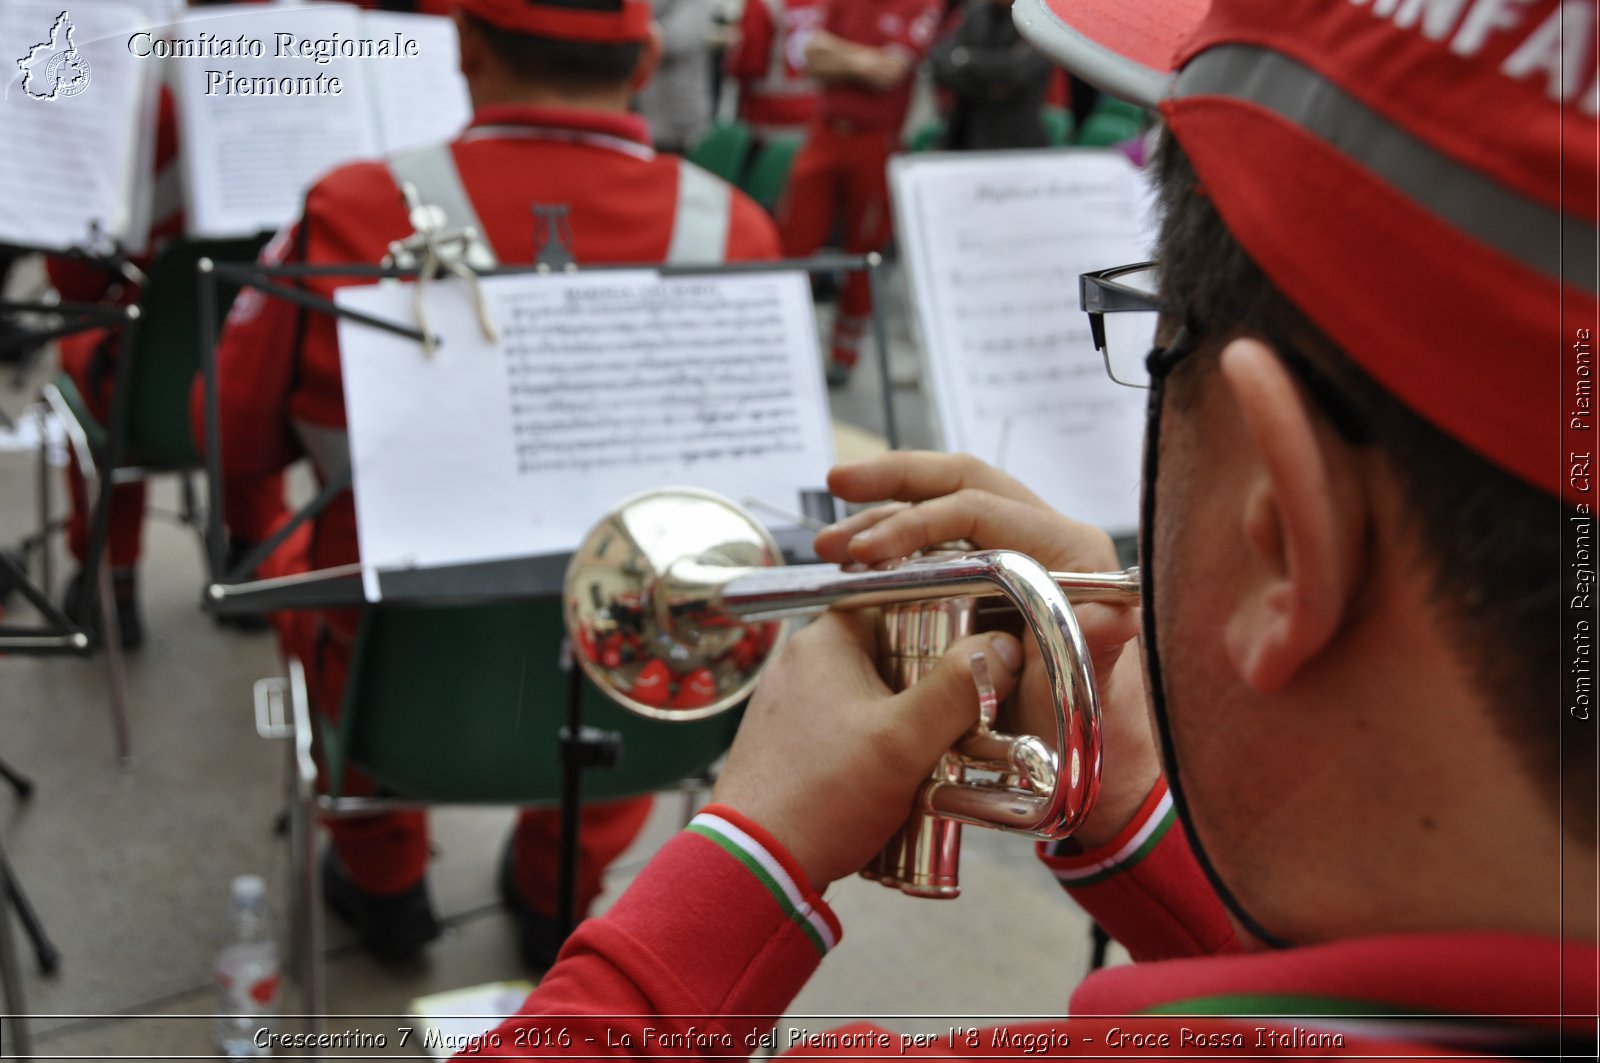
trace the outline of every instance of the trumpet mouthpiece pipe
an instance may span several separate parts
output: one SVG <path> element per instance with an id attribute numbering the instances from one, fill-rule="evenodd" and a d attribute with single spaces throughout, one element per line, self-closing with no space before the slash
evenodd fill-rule
<path id="1" fill-rule="evenodd" d="M 893 568 L 857 570 L 829 564 L 749 569 L 730 578 L 721 570 L 724 581 L 709 593 L 713 608 L 746 619 L 769 619 L 818 612 L 829 608 L 856 609 L 949 597 L 1004 597 L 993 582 L 986 558 L 1002 552 L 994 551 L 934 559 L 913 559 Z M 1071 603 L 1137 604 L 1139 593 L 1138 568 L 1117 572 L 1091 573 L 1050 572 Z M 673 566 L 672 576 L 684 586 L 705 586 L 700 578 L 707 566 L 693 562 Z"/>
<path id="2" fill-rule="evenodd" d="M 1141 588 L 1139 567 L 1134 566 L 1122 571 L 1115 572 L 1081 573 L 1052 571 L 1050 575 L 1062 589 L 1073 605 L 1093 603 L 1116 604 L 1138 604 Z"/>

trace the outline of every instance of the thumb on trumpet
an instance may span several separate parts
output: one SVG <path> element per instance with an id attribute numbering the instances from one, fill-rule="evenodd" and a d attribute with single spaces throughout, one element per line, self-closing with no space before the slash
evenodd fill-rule
<path id="1" fill-rule="evenodd" d="M 892 693 L 880 680 L 872 655 L 874 641 L 870 623 L 860 615 L 832 610 L 791 639 L 765 673 L 749 706 L 714 792 L 714 800 L 748 815 L 784 845 L 817 890 L 863 866 L 907 819 L 917 790 L 945 751 L 978 719 L 978 698 L 971 665 L 973 654 L 981 655 L 999 698 L 1013 689 L 1022 660 L 1021 645 L 1010 634 L 986 633 L 953 643 L 929 675 L 904 692 Z"/>
<path id="2" fill-rule="evenodd" d="M 922 777 L 931 771 L 939 756 L 978 721 L 981 688 L 988 685 L 995 700 L 1003 700 L 1014 690 L 1023 662 L 1023 649 L 1016 637 L 1002 631 L 966 637 L 949 646 L 932 672 L 892 698 L 889 713 L 893 726 L 914 732 L 917 738 L 913 763 L 908 767 Z M 975 669 L 980 667 L 986 672 L 985 683 L 980 685 Z"/>

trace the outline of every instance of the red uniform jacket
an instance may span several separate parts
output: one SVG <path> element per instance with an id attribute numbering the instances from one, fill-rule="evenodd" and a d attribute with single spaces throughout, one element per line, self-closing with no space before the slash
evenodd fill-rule
<path id="1" fill-rule="evenodd" d="M 579 263 L 663 262 L 672 243 L 680 174 L 687 163 L 652 151 L 647 125 L 636 116 L 520 107 L 485 108 L 449 149 L 462 185 L 501 264 L 531 263 L 536 260 L 534 204 L 568 204 L 573 254 Z M 219 348 L 222 460 L 228 475 L 253 476 L 283 468 L 308 450 L 324 472 L 342 447 L 345 417 L 335 320 L 247 290 L 233 305 Z M 413 233 L 402 197 L 385 162 L 365 162 L 341 167 L 320 180 L 307 194 L 303 217 L 279 235 L 262 255 L 265 262 L 380 263 L 392 242 Z M 779 257 L 776 232 L 759 205 L 731 189 L 724 258 L 742 260 Z M 317 518 L 309 561 L 316 568 L 349 563 L 358 559 L 353 502 L 347 492 Z M 304 286 L 326 298 L 349 278 L 312 278 Z M 197 429 L 203 417 L 198 386 L 194 401 Z"/>
<path id="2" fill-rule="evenodd" d="M 805 74 L 805 46 L 811 34 L 820 24 L 823 13 L 822 0 L 747 0 L 741 20 L 737 44 L 727 53 L 726 72 L 740 84 L 739 117 L 764 137 L 800 136 L 816 111 L 819 89 Z"/>
<path id="3" fill-rule="evenodd" d="M 823 29 L 847 41 L 894 52 L 914 68 L 934 41 L 942 12 L 941 0 L 826 0 Z M 824 123 L 848 126 L 850 131 L 888 131 L 897 133 L 906 119 L 916 79 L 908 76 L 894 89 L 884 94 L 859 85 L 830 85 L 823 89 L 818 110 Z"/>
<path id="4" fill-rule="evenodd" d="M 1243 953 L 1192 855 L 1162 784 L 1122 836 L 1097 851 L 1064 856 L 1040 854 L 1076 899 L 1144 961 L 1091 974 L 1072 995 L 1070 1019 L 975 1030 L 921 1044 L 864 1024 L 777 1045 L 793 1056 L 891 1057 L 925 1055 L 976 1059 L 1028 1055 L 1189 1056 L 1361 1055 L 1369 1057 L 1554 1053 L 1556 1035 L 1565 1033 L 1567 1050 L 1593 1045 L 1599 950 L 1594 943 L 1490 933 L 1388 935 L 1278 951 Z M 467 1053 L 518 1056 L 680 1055 L 706 1059 L 745 1055 L 757 1045 L 841 934 L 836 919 L 776 840 L 734 811 L 712 805 L 661 851 L 612 910 L 581 925 L 548 975 L 519 1013 L 469 1047 Z"/>

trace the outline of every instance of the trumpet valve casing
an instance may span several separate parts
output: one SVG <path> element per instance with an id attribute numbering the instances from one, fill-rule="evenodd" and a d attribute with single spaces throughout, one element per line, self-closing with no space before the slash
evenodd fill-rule
<path id="1" fill-rule="evenodd" d="M 908 603 L 882 608 L 879 624 L 879 671 L 886 684 L 896 690 L 906 690 L 931 672 L 952 643 L 975 632 L 979 604 L 976 598 L 964 597 Z M 937 816 L 919 807 L 864 872 L 863 876 L 914 896 L 949 900 L 959 895 L 960 822 Z M 936 767 L 929 782 L 959 784 L 965 780 L 965 768 L 958 758 L 947 752 Z M 928 557 L 956 556 L 957 550 L 932 552 Z"/>

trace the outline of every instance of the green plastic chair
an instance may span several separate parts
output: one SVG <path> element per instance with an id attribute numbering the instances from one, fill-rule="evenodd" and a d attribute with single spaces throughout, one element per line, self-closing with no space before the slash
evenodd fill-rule
<path id="1" fill-rule="evenodd" d="M 313 1016 L 325 1014 L 320 885 L 317 864 L 317 816 L 378 811 L 397 804 L 560 804 L 562 777 L 558 732 L 567 719 L 568 675 L 556 666 L 564 631 L 559 601 L 448 607 L 374 607 L 365 612 L 337 725 L 311 710 L 300 661 L 290 659 L 287 679 L 265 679 L 256 684 L 257 730 L 266 738 L 291 738 L 291 857 L 304 1012 Z M 584 680 L 584 725 L 621 733 L 622 754 L 616 767 L 588 769 L 582 774 L 584 799 L 604 800 L 684 787 L 686 779 L 704 784 L 710 768 L 732 742 L 740 713 L 731 712 L 701 721 L 674 723 L 643 719 L 615 706 Z M 356 765 L 388 793 L 383 798 L 345 796 L 345 774 Z M 313 733 L 321 747 L 321 764 L 312 754 Z M 318 793 L 319 772 L 327 775 L 326 793 Z"/>
<path id="2" fill-rule="evenodd" d="M 133 345 L 118 356 L 130 360 L 126 377 L 130 391 L 125 437 L 121 442 L 121 464 L 156 471 L 197 469 L 204 463 L 192 437 L 189 402 L 191 386 L 201 362 L 201 339 L 198 327 L 198 261 L 205 256 L 217 261 L 253 261 L 264 241 L 259 238 L 222 241 L 173 241 L 167 245 L 150 268 Z M 72 380 L 63 373 L 55 382 L 55 388 L 101 459 L 110 452 L 109 430 L 95 418 Z M 238 288 L 218 284 L 218 328 Z"/>
<path id="3" fill-rule="evenodd" d="M 1071 144 L 1074 118 L 1071 111 L 1062 108 L 1048 106 L 1041 108 L 1040 117 L 1045 130 L 1048 146 L 1059 147 Z"/>
<path id="4" fill-rule="evenodd" d="M 330 772 L 330 796 L 341 796 L 344 767 L 353 763 L 396 796 L 442 803 L 551 804 L 560 802 L 561 776 L 557 730 L 565 719 L 568 678 L 557 666 L 556 654 L 565 634 L 559 603 L 515 603 L 456 607 L 380 608 L 367 611 L 359 637 L 337 729 L 325 728 L 324 763 Z M 684 724 L 647 720 L 621 708 L 584 682 L 584 725 L 622 733 L 625 757 L 618 768 L 585 773 L 585 797 L 606 799 L 650 793 L 703 773 L 728 746 L 737 727 L 737 713 Z"/>
<path id="5" fill-rule="evenodd" d="M 942 138 L 945 132 L 945 123 L 941 121 L 932 121 L 918 128 L 913 134 L 907 144 L 907 151 L 911 153 L 925 152 L 934 149 Z"/>
<path id="6" fill-rule="evenodd" d="M 803 140 L 799 138 L 785 138 L 767 142 L 756 154 L 742 182 L 743 191 L 770 212 L 775 212 L 780 201 L 796 156 Z"/>
<path id="7" fill-rule="evenodd" d="M 737 183 L 751 149 L 752 139 L 750 129 L 744 122 L 717 122 L 687 154 L 688 160 L 732 184 Z"/>
<path id="8" fill-rule="evenodd" d="M 1102 96 L 1078 133 L 1077 143 L 1081 146 L 1108 147 L 1136 137 L 1142 133 L 1145 125 L 1145 112 L 1136 105 L 1108 96 Z"/>

